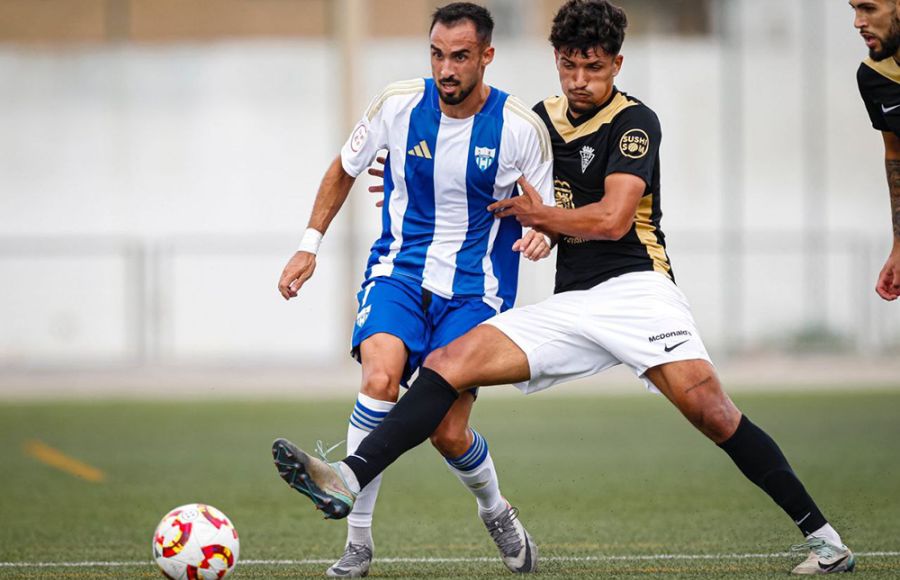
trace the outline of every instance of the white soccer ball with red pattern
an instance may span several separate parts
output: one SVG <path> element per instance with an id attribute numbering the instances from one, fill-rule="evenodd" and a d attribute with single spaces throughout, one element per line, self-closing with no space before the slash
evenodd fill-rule
<path id="1" fill-rule="evenodd" d="M 154 559 L 165 576 L 171 580 L 209 580 L 225 578 L 234 568 L 239 558 L 239 541 L 237 531 L 225 514 L 211 506 L 203 504 L 188 504 L 174 509 L 164 516 L 155 531 L 152 544 Z"/>

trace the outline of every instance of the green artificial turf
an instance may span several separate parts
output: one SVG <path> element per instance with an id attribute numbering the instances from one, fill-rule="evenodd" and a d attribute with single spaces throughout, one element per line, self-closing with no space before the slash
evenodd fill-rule
<path id="1" fill-rule="evenodd" d="M 241 559 L 233 578 L 281 578 L 320 577 L 327 565 L 319 563 L 261 564 L 253 560 L 326 560 L 338 557 L 345 533 L 344 522 L 323 521 L 308 501 L 280 481 L 271 462 L 270 441 L 285 435 L 302 447 L 313 448 L 316 438 L 331 443 L 343 439 L 352 401 L 230 402 L 177 402 L 167 403 L 94 401 L 77 403 L 0 405 L 0 563 L 120 562 L 122 566 L 13 567 L 0 564 L 0 578 L 156 578 L 158 573 L 150 561 L 150 537 L 160 517 L 173 507 L 194 501 L 212 504 L 230 516 L 241 535 Z M 794 525 L 763 493 L 743 478 L 727 456 L 697 433 L 662 397 L 649 395 L 581 397 L 505 396 L 483 391 L 472 422 L 487 439 L 501 478 L 501 487 L 540 546 L 542 577 L 782 578 L 796 560 L 780 555 L 801 538 Z M 856 552 L 899 552 L 900 542 L 900 391 L 735 396 L 736 403 L 775 438 L 822 509 Z M 475 503 L 427 443 L 404 457 L 387 472 L 376 514 L 375 537 L 378 558 L 460 560 L 439 562 L 375 562 L 372 577 L 509 577 L 476 513 Z M 37 461 L 22 449 L 36 439 L 105 472 L 103 483 L 88 482 Z M 900 578 L 900 556 L 859 556 L 857 572 L 868 578 Z M 725 554 L 759 554 L 771 556 L 731 558 Z M 641 559 L 660 554 L 676 555 L 675 559 Z M 709 559 L 678 559 L 688 555 L 706 555 Z"/>

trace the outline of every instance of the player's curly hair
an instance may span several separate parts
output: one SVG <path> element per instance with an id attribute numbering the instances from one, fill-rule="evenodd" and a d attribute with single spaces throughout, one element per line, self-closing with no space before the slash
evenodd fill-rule
<path id="1" fill-rule="evenodd" d="M 489 11 L 484 7 L 468 2 L 455 2 L 436 9 L 432 16 L 431 31 L 437 23 L 452 26 L 462 20 L 469 20 L 474 24 L 478 40 L 483 46 L 491 43 L 494 21 Z"/>
<path id="2" fill-rule="evenodd" d="M 599 47 L 609 55 L 618 55 L 624 40 L 627 20 L 625 11 L 605 0 L 570 0 L 561 7 L 554 18 L 549 40 L 555 49 L 563 53 L 569 53 L 577 51 L 586 57 L 588 50 Z"/>

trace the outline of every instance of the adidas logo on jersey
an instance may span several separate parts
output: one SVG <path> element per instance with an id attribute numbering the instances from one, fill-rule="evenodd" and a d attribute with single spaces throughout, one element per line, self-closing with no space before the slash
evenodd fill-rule
<path id="1" fill-rule="evenodd" d="M 408 155 L 429 159 L 433 159 L 430 150 L 426 141 L 423 140 L 413 148 L 408 151 Z"/>

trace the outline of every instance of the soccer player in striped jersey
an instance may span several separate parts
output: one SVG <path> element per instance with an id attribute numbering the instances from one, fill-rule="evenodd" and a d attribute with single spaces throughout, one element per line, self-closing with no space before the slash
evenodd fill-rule
<path id="1" fill-rule="evenodd" d="M 893 229 L 893 244 L 892 249 L 878 277 L 875 290 L 884 300 L 892 301 L 900 297 L 900 63 L 900 6 L 896 0 L 849 0 L 855 12 L 854 24 L 864 39 L 869 50 L 869 56 L 860 66 L 857 74 L 858 86 L 873 127 L 882 132 Z"/>
<path id="2" fill-rule="evenodd" d="M 692 424 L 729 456 L 744 476 L 763 490 L 796 524 L 806 541 L 792 548 L 807 555 L 792 573 L 808 575 L 853 571 L 855 558 L 815 503 L 772 438 L 740 412 L 722 388 L 697 329 L 686 298 L 675 284 L 661 229 L 659 149 L 662 133 L 657 115 L 642 102 L 618 90 L 613 83 L 624 61 L 620 52 L 627 22 L 624 11 L 605 0 L 569 0 L 555 16 L 551 36 L 563 95 L 540 102 L 535 109 L 549 127 L 555 160 L 554 172 L 558 207 L 549 207 L 523 179 L 524 195 L 498 201 L 489 208 L 498 216 L 515 215 L 522 224 L 558 235 L 556 293 L 543 302 L 502 312 L 446 346 L 431 353 L 406 396 L 350 456 L 329 465 L 298 452 L 291 459 L 299 464 L 296 471 L 306 477 L 318 506 L 340 502 L 345 510 L 353 507 L 353 494 L 405 451 L 428 437 L 462 393 L 475 386 L 514 384 L 527 394 L 624 364 L 652 390 L 663 393 Z"/>
<path id="3" fill-rule="evenodd" d="M 454 3 L 435 11 L 430 35 L 432 78 L 392 83 L 371 103 L 322 181 L 300 249 L 286 265 L 278 287 L 286 299 L 293 298 L 315 269 L 318 243 L 343 203 L 356 177 L 370 166 L 379 151 L 387 149 L 384 177 L 383 231 L 373 246 L 358 299 L 359 307 L 352 339 L 352 351 L 362 365 L 362 387 L 349 421 L 346 452 L 351 453 L 394 407 L 401 383 L 405 383 L 430 352 L 445 345 L 493 315 L 511 308 L 516 296 L 519 253 L 532 260 L 549 255 L 549 239 L 533 230 L 524 233 L 515 218 L 497 219 L 486 208 L 513 195 L 520 175 L 533 182 L 546 203 L 553 204 L 552 157 L 548 132 L 539 118 L 516 98 L 484 83 L 483 75 L 494 54 L 491 39 L 493 21 L 487 9 L 470 3 Z M 460 397 L 430 438 L 452 471 L 476 497 L 479 512 L 507 567 L 514 572 L 530 572 L 536 567 L 537 549 L 499 489 L 497 475 L 484 437 L 467 425 L 475 396 L 470 392 Z M 329 576 L 357 577 L 367 574 L 373 553 L 372 516 L 380 481 L 377 477 L 361 491 L 350 518 L 344 555 L 328 571 Z M 284 458 L 297 450 L 289 441 L 278 439 L 272 448 L 281 476 L 297 490 L 308 495 L 310 491 Z M 327 516 L 345 516 L 326 510 Z"/>

